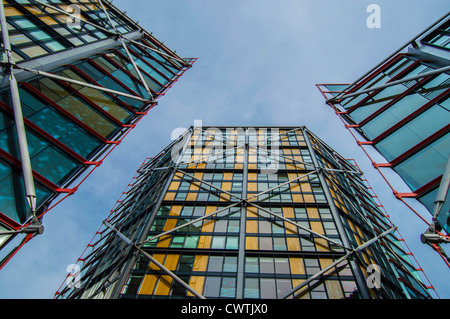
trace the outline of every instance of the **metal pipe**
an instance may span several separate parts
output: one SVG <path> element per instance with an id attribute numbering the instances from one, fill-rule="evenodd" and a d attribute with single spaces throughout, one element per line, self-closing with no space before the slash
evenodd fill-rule
<path id="1" fill-rule="evenodd" d="M 16 68 L 24 70 L 34 74 L 44 76 L 58 80 L 70 83 L 87 87 L 102 91 L 118 95 L 148 103 L 155 102 L 152 100 L 148 100 L 143 98 L 139 96 L 136 96 L 124 93 L 103 87 L 84 82 L 75 80 L 43 71 L 36 70 L 22 67 L 18 66 L 15 66 Z"/>
<path id="2" fill-rule="evenodd" d="M 450 186 L 450 156 L 449 156 L 445 170 L 441 181 L 437 196 L 436 197 L 434 211 L 433 222 L 436 222 L 439 215 L 448 195 L 448 193 Z"/>
<path id="3" fill-rule="evenodd" d="M 30 1 L 35 2 L 41 5 L 49 8 L 60 13 L 68 16 L 72 16 L 72 14 L 66 11 L 60 9 L 54 6 L 47 3 L 42 2 L 38 0 L 32 0 Z M 81 20 L 81 18 L 79 22 L 88 24 L 98 29 L 107 33 L 117 35 L 116 33 L 109 30 L 87 20 Z"/>
<path id="4" fill-rule="evenodd" d="M 348 258 L 355 253 L 360 252 L 366 249 L 373 244 L 382 238 L 383 238 L 395 231 L 398 227 L 394 227 L 369 241 L 363 244 L 354 250 L 348 253 L 321 271 L 317 273 L 303 282 L 287 293 L 286 293 L 279 299 L 285 299 L 293 294 L 307 285 L 311 282 L 322 276 Z"/>
<path id="5" fill-rule="evenodd" d="M 331 213 L 336 224 L 337 229 L 342 241 L 344 246 L 348 247 L 352 247 L 341 219 L 341 214 L 335 204 L 334 199 L 330 191 L 329 186 L 326 180 L 324 171 L 320 169 L 321 167 L 317 158 L 316 152 L 311 142 L 309 135 L 309 130 L 305 127 L 303 131 L 304 138 L 314 164 L 318 172 L 320 184 L 324 192 L 325 196 L 330 208 Z M 355 275 L 355 280 L 360 287 L 364 287 L 364 278 L 360 268 L 354 261 L 350 260 L 349 264 L 352 270 Z M 370 294 L 367 289 L 362 288 L 361 293 L 364 298 L 368 298 Z"/>
<path id="6" fill-rule="evenodd" d="M 377 69 L 390 59 L 412 43 L 425 34 L 431 29 L 437 25 L 442 21 L 448 17 L 449 13 L 445 14 L 445 15 L 432 25 L 418 35 L 416 36 L 405 44 L 399 49 L 392 54 L 374 67 L 371 70 L 348 86 L 348 88 L 350 88 Z M 345 92 L 343 91 L 335 97 L 336 100 Z"/>
<path id="7" fill-rule="evenodd" d="M 123 38 L 120 32 L 119 33 L 105 7 L 102 0 L 97 0 L 100 4 L 103 11 L 107 18 L 109 23 L 113 29 L 115 33 L 115 34 L 119 35 L 119 40 L 134 68 L 137 73 L 139 78 L 143 85 L 145 89 L 152 99 L 154 98 L 152 93 L 142 74 L 139 69 L 134 60 L 134 59 L 130 53 L 123 40 Z"/>
<path id="8" fill-rule="evenodd" d="M 284 217 L 272 212 L 271 211 L 251 202 L 248 202 L 248 204 L 269 214 L 273 216 L 291 224 L 303 230 L 308 232 L 313 235 L 323 239 L 333 244 L 343 248 L 347 250 L 349 250 L 352 248 L 348 248 L 343 245 L 343 244 L 331 239 L 312 230 Z"/>
<path id="9" fill-rule="evenodd" d="M 428 72 L 419 74 L 415 76 L 410 77 L 395 81 L 390 82 L 383 85 L 378 86 L 363 90 L 353 93 L 345 95 L 339 99 L 336 97 L 333 98 L 328 100 L 330 102 L 346 99 L 351 97 L 356 96 L 374 91 L 379 90 L 399 84 L 411 81 L 441 73 L 448 71 L 450 71 L 450 66 L 445 67 L 441 68 Z"/>
<path id="10" fill-rule="evenodd" d="M 176 281 L 198 298 L 201 299 L 206 299 L 205 297 L 200 294 L 182 280 L 171 271 L 160 263 L 154 258 L 146 252 L 132 243 L 133 242 L 116 229 L 113 226 L 106 222 L 103 223 L 118 235 L 120 239 L 122 239 L 127 245 L 131 245 L 135 248 L 164 272 L 167 274 Z"/>
<path id="11" fill-rule="evenodd" d="M 9 39 L 9 35 L 3 1 L 0 6 L 0 16 L 3 42 L 5 51 L 6 51 L 8 62 L 7 68 L 11 93 L 12 104 L 14 112 L 14 119 L 16 127 L 17 136 L 21 162 L 25 191 L 28 203 L 34 217 L 36 210 L 36 195 L 33 174 L 29 152 L 25 126 L 23 116 L 18 86 L 14 74 L 14 70 L 12 66 L 14 65 L 11 52 L 11 45 Z"/>

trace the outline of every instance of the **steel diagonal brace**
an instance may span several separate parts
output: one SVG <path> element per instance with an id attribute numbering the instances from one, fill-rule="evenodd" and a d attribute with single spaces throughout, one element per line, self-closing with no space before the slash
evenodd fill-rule
<path id="1" fill-rule="evenodd" d="M 146 240 L 139 244 L 140 245 L 150 242 L 159 238 L 165 236 L 189 226 L 219 214 L 227 210 L 240 205 L 245 201 L 241 200 L 240 202 L 237 202 L 230 205 L 226 207 L 220 209 L 212 213 L 206 215 L 187 223 L 174 228 L 154 236 Z"/>
<path id="2" fill-rule="evenodd" d="M 103 4 L 103 0 L 98 0 L 99 4 L 100 4 L 103 11 L 107 18 L 110 25 L 113 29 L 116 35 L 117 34 L 118 35 L 121 46 L 122 46 L 131 62 L 134 68 L 137 73 L 140 80 L 145 89 L 152 99 L 154 99 L 153 94 L 145 80 L 140 70 L 136 64 L 133 57 L 129 51 L 123 40 L 123 36 L 122 35 L 116 28 L 113 22 L 112 21 L 110 16 Z"/>
<path id="3" fill-rule="evenodd" d="M 175 171 L 183 174 L 184 175 L 196 180 L 208 186 L 226 194 L 238 199 L 239 200 L 243 200 L 242 198 L 236 195 L 224 190 L 205 181 L 192 175 L 185 172 L 179 169 L 175 168 L 174 169 Z"/>
<path id="4" fill-rule="evenodd" d="M 103 87 L 88 83 L 76 80 L 50 73 L 43 71 L 22 67 L 16 65 L 15 68 L 23 70 L 38 75 L 43 76 L 62 81 L 95 89 L 100 91 L 104 91 L 110 93 L 141 101 L 147 103 L 151 103 L 155 101 L 142 98 L 142 97 L 124 93 L 119 91 L 114 90 Z"/>
<path id="5" fill-rule="evenodd" d="M 276 189 L 290 184 L 301 180 L 309 176 L 310 175 L 317 173 L 317 170 L 316 170 L 308 173 L 292 180 L 286 182 L 271 188 L 258 194 L 252 196 L 247 198 L 246 201 L 250 201 L 252 199 L 260 196 L 273 191 Z"/>
<path id="6" fill-rule="evenodd" d="M 271 156 L 275 157 L 276 160 L 280 160 L 280 158 L 292 160 L 295 163 L 307 166 L 314 167 L 314 165 L 313 164 L 299 161 L 287 156 L 279 154 L 274 155 L 273 153 L 272 155 L 268 155 L 267 157 L 271 157 Z M 258 149 L 263 151 L 269 154 L 269 150 L 259 147 L 253 148 L 255 147 L 249 149 L 249 151 L 253 154 L 257 154 L 257 152 L 251 152 Z"/>
<path id="7" fill-rule="evenodd" d="M 4 72 L 8 74 L 12 104 L 14 113 L 14 122 L 16 127 L 16 131 L 24 184 L 25 194 L 31 211 L 32 219 L 32 224 L 18 232 L 27 233 L 31 231 L 35 234 L 42 234 L 43 230 L 40 220 L 37 219 L 36 214 L 37 207 L 36 196 L 33 173 L 27 139 L 26 130 L 17 81 L 14 75 L 14 69 L 15 63 L 12 56 L 12 51 L 7 24 L 4 6 L 3 1 L 0 5 L 0 21 L 3 46 L 7 57 L 7 62 L 4 66 Z"/>
<path id="8" fill-rule="evenodd" d="M 203 160 L 210 158 L 210 157 L 226 153 L 234 150 L 244 146 L 245 145 L 239 145 L 232 148 L 228 148 L 225 150 L 221 152 L 209 155 L 202 156 L 201 158 L 197 159 L 194 154 L 194 159 L 188 162 L 181 162 L 180 165 L 199 164 L 200 164 L 204 161 Z"/>
<path id="9" fill-rule="evenodd" d="M 343 244 L 336 241 L 318 233 L 289 219 L 284 217 L 269 210 L 251 202 L 246 202 L 250 205 L 271 215 L 282 220 L 295 226 L 305 231 L 306 231 L 315 236 L 323 239 L 346 250 L 353 250 L 352 248 L 346 247 Z M 259 212 L 258 215 L 260 215 Z"/>
<path id="10" fill-rule="evenodd" d="M 270 139 L 276 139 L 282 137 L 284 135 L 288 136 L 286 135 L 289 133 L 294 132 L 300 130 L 302 130 L 301 126 L 300 128 L 296 128 L 285 132 L 286 133 L 281 133 L 274 136 L 269 136 L 260 140 L 257 140 L 256 143 L 260 143 L 262 141 L 268 141 Z M 254 143 L 249 143 L 252 144 Z M 254 146 L 256 145 L 251 145 Z"/>
<path id="11" fill-rule="evenodd" d="M 164 272 L 185 288 L 195 296 L 200 299 L 207 299 L 191 287 L 167 268 L 160 263 L 154 258 L 135 244 L 128 238 L 116 229 L 110 224 L 104 221 L 104 223 L 107 227 L 117 234 L 118 237 L 124 241 L 127 245 L 131 246 L 137 250 Z"/>
<path id="12" fill-rule="evenodd" d="M 146 48 L 173 59 L 181 63 L 185 66 L 190 66 L 185 61 L 181 60 L 180 59 L 169 55 L 156 49 L 146 46 L 141 43 L 134 40 L 131 40 L 120 34 L 116 32 L 107 29 L 94 23 L 87 20 L 80 20 L 81 23 L 90 25 L 104 32 L 118 37 L 122 37 L 126 40 L 140 45 L 145 47 Z M 31 0 L 29 1 L 34 2 L 41 5 L 45 7 L 47 7 L 57 12 L 68 16 L 72 16 L 72 14 L 66 11 L 60 9 L 50 4 L 37 0 Z"/>
<path id="13" fill-rule="evenodd" d="M 337 190 L 347 201 L 356 211 L 365 222 L 369 225 L 370 225 L 369 221 L 367 219 L 360 210 L 356 207 L 354 205 L 350 200 L 347 195 L 343 192 L 339 185 L 338 185 L 334 182 L 332 178 L 328 178 L 332 184 L 336 187 Z M 325 171 L 325 172 L 328 176 L 328 172 Z"/>
<path id="14" fill-rule="evenodd" d="M 389 87 L 408 82 L 421 79 L 429 76 L 436 75 L 449 71 L 450 71 L 450 66 L 445 67 L 441 68 L 428 72 L 422 73 L 418 75 L 413 76 L 401 79 L 402 80 L 393 81 L 382 85 L 376 86 L 349 94 L 343 96 L 338 99 L 335 97 L 328 100 L 327 102 L 334 104 L 335 103 L 339 103 L 343 100 L 352 97 L 358 96 L 362 94 L 370 93 L 375 91 L 382 90 Z"/>
<path id="15" fill-rule="evenodd" d="M 229 137 L 224 137 L 222 134 L 222 141 L 221 141 L 225 146 L 227 142 L 228 143 L 232 143 L 233 144 L 238 142 L 236 138 L 236 140 L 234 140 Z M 209 135 L 208 129 L 198 128 L 200 127 L 194 127 L 194 132 L 196 131 L 200 131 L 202 133 L 208 133 Z M 235 147 L 240 147 L 245 146 L 245 143 L 238 145 Z M 238 136 L 237 134 L 236 137 Z"/>
<path id="16" fill-rule="evenodd" d="M 373 244 L 397 230 L 397 227 L 394 227 L 380 235 L 367 242 L 355 249 L 347 253 L 347 254 L 325 268 L 323 270 L 312 276 L 290 291 L 281 296 L 280 299 L 285 299 L 292 295 L 296 292 L 304 287 L 313 281 L 319 278 L 324 275 L 338 265 L 349 258 L 353 255 L 366 249 Z"/>

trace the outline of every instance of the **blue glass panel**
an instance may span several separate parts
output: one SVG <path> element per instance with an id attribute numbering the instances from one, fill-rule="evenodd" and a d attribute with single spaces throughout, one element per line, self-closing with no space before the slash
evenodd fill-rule
<path id="1" fill-rule="evenodd" d="M 27 130 L 27 137 L 30 156 L 33 169 L 55 184 L 60 186 L 64 179 L 76 169 L 82 165 L 61 152 L 54 146 L 45 140 L 29 130 Z M 17 146 L 15 128 L 13 121 L 7 116 L 0 111 L 0 147 L 11 155 L 20 160 L 20 155 Z"/>
<path id="2" fill-rule="evenodd" d="M 437 223 L 444 229 L 447 234 L 450 233 L 450 193 L 449 191 L 445 202 L 438 217 Z M 433 214 L 434 208 L 434 204 L 438 191 L 437 187 L 435 190 L 419 198 L 419 201 L 429 210 L 431 214 Z"/>
<path id="3" fill-rule="evenodd" d="M 31 160 L 31 164 L 34 170 L 52 182 L 59 186 L 77 169 L 81 167 L 81 164 L 72 159 L 54 146 L 31 132 L 27 132 L 27 136 Z"/>
<path id="4" fill-rule="evenodd" d="M 75 124 L 75 123 L 61 115 L 54 109 L 43 103 L 38 99 L 30 94 L 26 90 L 21 89 L 20 93 L 24 114 L 28 119 L 50 135 L 61 142 L 86 159 L 90 158 L 98 149 L 102 144 L 100 141 Z"/>
<path id="5" fill-rule="evenodd" d="M 393 126 L 424 105 L 430 101 L 418 94 L 412 94 L 414 95 L 409 95 L 403 98 L 388 109 L 380 114 L 372 120 L 362 127 L 362 129 L 367 135 L 371 139 L 373 139 L 381 134 Z"/>
<path id="6" fill-rule="evenodd" d="M 89 63 L 85 61 L 84 63 L 78 64 L 77 67 L 89 76 L 100 85 L 111 89 L 120 92 L 132 95 L 131 93 L 118 83 L 112 79 L 109 75 L 103 73 Z M 121 96 L 118 96 L 118 98 L 128 105 L 136 109 L 140 109 L 146 104 L 137 100 Z M 99 58 L 96 62 L 101 61 Z"/>
<path id="7" fill-rule="evenodd" d="M 19 169 L 11 166 L 8 162 L 0 159 L 0 202 L 1 212 L 19 224 L 24 224 L 31 216 L 31 211 L 27 203 L 24 191 L 23 183 L 23 179 Z M 53 193 L 38 183 L 35 183 L 35 186 L 37 198 L 37 203 L 38 207 L 42 206 L 45 202 Z"/>
<path id="8" fill-rule="evenodd" d="M 149 50 L 148 50 L 140 57 L 143 59 L 147 62 L 154 68 L 158 70 L 166 76 L 167 78 L 172 79 L 176 73 L 177 74 L 180 71 L 178 70 L 172 66 L 167 64 L 165 59 L 161 58 L 157 53 L 151 54 L 150 55 Z M 160 59 L 156 59 L 162 61 L 164 65 L 168 66 L 169 70 L 164 67 L 159 63 L 147 55 L 157 56 Z M 136 50 L 138 50 L 137 47 Z"/>
<path id="9" fill-rule="evenodd" d="M 394 167 L 394 169 L 405 181 L 413 190 L 416 190 L 437 178 L 443 174 L 450 152 L 450 134 L 447 134 L 441 138 L 402 163 Z"/>
<path id="10" fill-rule="evenodd" d="M 421 142 L 428 137 L 441 129 L 450 123 L 450 113 L 446 110 L 438 105 L 436 105 L 422 114 L 393 133 L 380 142 L 376 144 L 376 148 L 381 152 L 388 161 L 391 161 Z"/>

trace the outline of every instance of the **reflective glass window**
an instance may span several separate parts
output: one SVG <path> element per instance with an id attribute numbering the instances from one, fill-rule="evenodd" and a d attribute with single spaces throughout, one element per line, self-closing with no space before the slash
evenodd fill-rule
<path id="1" fill-rule="evenodd" d="M 450 145 L 450 134 L 447 134 L 438 140 L 416 154 L 395 167 L 394 170 L 398 172 L 412 189 L 416 190 L 442 175 L 444 171 L 449 155 Z"/>
<path id="2" fill-rule="evenodd" d="M 388 161 L 391 161 L 439 130 L 450 123 L 450 112 L 438 105 L 435 105 L 427 111 L 420 115 L 416 118 L 391 134 L 380 142 L 376 144 L 376 148 L 383 154 Z"/>

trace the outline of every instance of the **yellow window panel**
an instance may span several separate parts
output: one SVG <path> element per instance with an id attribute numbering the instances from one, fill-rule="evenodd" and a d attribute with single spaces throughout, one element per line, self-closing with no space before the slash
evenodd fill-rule
<path id="1" fill-rule="evenodd" d="M 235 169 L 238 170 L 243 170 L 243 164 L 235 164 Z"/>
<path id="2" fill-rule="evenodd" d="M 196 201 L 198 193 L 189 192 L 186 198 L 186 201 Z"/>
<path id="3" fill-rule="evenodd" d="M 256 237 L 246 237 L 246 250 L 258 250 L 258 238 Z"/>
<path id="4" fill-rule="evenodd" d="M 200 294 L 202 294 L 205 280 L 205 277 L 201 276 L 192 276 L 190 280 L 189 286 L 194 290 Z M 190 292 L 188 290 L 187 295 L 189 297 L 194 297 L 194 295 Z"/>
<path id="5" fill-rule="evenodd" d="M 329 296 L 330 299 L 344 299 L 344 297 L 345 297 L 340 284 L 339 281 L 335 280 L 326 280 L 325 283 Z"/>
<path id="6" fill-rule="evenodd" d="M 224 173 L 224 178 L 222 179 L 227 180 L 232 180 L 233 176 L 233 173 Z"/>
<path id="7" fill-rule="evenodd" d="M 162 276 L 161 276 L 159 280 L 156 288 L 155 295 L 160 295 L 165 296 L 169 295 L 172 285 L 173 280 L 170 276 L 166 275 Z"/>
<path id="8" fill-rule="evenodd" d="M 311 224 L 311 228 L 313 231 L 322 235 L 324 235 L 324 232 L 323 227 L 321 222 L 313 221 L 311 221 L 310 224 Z"/>
<path id="9" fill-rule="evenodd" d="M 295 216 L 293 207 L 284 207 L 282 208 L 283 212 L 283 216 L 286 218 L 294 218 Z"/>
<path id="10" fill-rule="evenodd" d="M 164 260 L 166 256 L 166 254 L 154 254 L 152 257 L 156 260 L 161 264 L 164 264 Z M 157 265 L 152 262 L 151 262 L 149 266 L 149 270 L 156 270 L 156 271 L 160 270 L 160 269 Z"/>
<path id="11" fill-rule="evenodd" d="M 166 201 L 171 201 L 175 199 L 175 197 L 176 193 L 166 193 L 166 195 L 164 199 Z"/>
<path id="12" fill-rule="evenodd" d="M 222 185 L 222 189 L 225 191 L 231 191 L 232 187 L 232 183 L 230 182 L 223 182 Z"/>
<path id="13" fill-rule="evenodd" d="M 230 195 L 223 193 L 221 193 L 220 197 L 220 201 L 223 202 L 229 202 L 231 197 Z"/>
<path id="14" fill-rule="evenodd" d="M 196 172 L 195 174 L 194 172 L 194 177 L 198 178 L 199 179 L 203 179 L 203 177 L 204 173 L 202 172 Z"/>
<path id="15" fill-rule="evenodd" d="M 209 249 L 211 245 L 211 240 L 212 240 L 211 236 L 200 236 L 198 246 L 199 249 Z"/>
<path id="16" fill-rule="evenodd" d="M 213 213 L 218 210 L 217 206 L 207 206 L 205 211 L 205 215 L 208 215 Z"/>
<path id="17" fill-rule="evenodd" d="M 293 170 L 297 167 L 294 165 L 290 164 L 286 164 L 286 169 L 291 170 Z"/>
<path id="18" fill-rule="evenodd" d="M 207 270 L 207 268 L 209 257 L 206 255 L 197 255 L 195 258 L 192 270 L 193 271 L 203 272 Z"/>
<path id="19" fill-rule="evenodd" d="M 285 223 L 285 228 L 286 234 L 297 234 L 297 226 L 294 225 L 290 223 L 287 222 L 283 222 Z"/>
<path id="20" fill-rule="evenodd" d="M 249 180 L 253 181 L 257 181 L 257 173 L 248 173 L 248 180 L 251 181 Z"/>
<path id="21" fill-rule="evenodd" d="M 315 200 L 313 195 L 311 194 L 304 194 L 304 197 L 305 203 L 315 203 Z"/>
<path id="22" fill-rule="evenodd" d="M 205 220 L 205 222 L 203 224 L 202 228 L 202 232 L 212 232 L 214 231 L 214 227 L 215 221 L 209 220 Z"/>
<path id="23" fill-rule="evenodd" d="M 293 296 L 294 299 L 310 299 L 309 289 L 306 289 L 304 286 L 302 289 L 294 293 Z M 296 287 L 300 285 L 305 281 L 301 279 L 293 279 L 292 281 L 293 287 Z"/>
<path id="24" fill-rule="evenodd" d="M 301 248 L 300 243 L 298 238 L 287 237 L 286 239 L 287 243 L 288 250 L 291 251 L 301 251 Z"/>
<path id="25" fill-rule="evenodd" d="M 247 209 L 247 217 L 251 218 L 252 217 L 256 218 L 257 216 L 258 218 L 257 209 L 258 208 L 250 207 L 248 208 Z"/>
<path id="26" fill-rule="evenodd" d="M 248 164 L 248 169 L 252 170 L 256 170 L 257 168 L 257 164 Z"/>
<path id="27" fill-rule="evenodd" d="M 158 247 L 166 248 L 169 247 L 171 240 L 171 236 L 169 235 L 165 235 L 167 236 L 163 236 L 160 238 L 158 243 L 157 246 Z"/>
<path id="28" fill-rule="evenodd" d="M 304 202 L 303 197 L 301 194 L 292 194 L 292 199 L 294 203 L 302 203 Z"/>
<path id="29" fill-rule="evenodd" d="M 192 183 L 189 189 L 189 191 L 198 191 L 200 188 L 201 183 L 199 182 L 196 182 Z"/>
<path id="30" fill-rule="evenodd" d="M 20 11 L 13 7 L 6 7 L 4 8 L 5 12 L 5 15 L 6 17 L 21 16 L 23 15 Z"/>
<path id="31" fill-rule="evenodd" d="M 167 219 L 165 225 L 164 229 L 162 230 L 165 232 L 171 230 L 175 228 L 178 220 L 176 219 Z"/>
<path id="32" fill-rule="evenodd" d="M 154 289 L 159 276 L 160 275 L 147 275 L 145 276 L 140 289 L 139 292 L 140 295 L 153 295 Z"/>
<path id="33" fill-rule="evenodd" d="M 299 258 L 289 258 L 291 273 L 291 274 L 298 275 L 302 275 L 306 273 L 305 270 L 303 259 Z"/>
<path id="34" fill-rule="evenodd" d="M 172 271 L 174 271 L 178 268 L 177 267 L 179 260 L 180 256 L 178 255 L 174 255 L 170 254 L 172 255 L 168 255 L 164 264 L 164 266 L 168 269 Z"/>
<path id="35" fill-rule="evenodd" d="M 171 208 L 169 216 L 173 216 L 176 217 L 180 215 L 182 208 L 182 206 L 172 206 L 172 208 Z"/>
<path id="36" fill-rule="evenodd" d="M 301 184 L 301 188 L 303 192 L 312 192 L 311 186 L 308 182 L 304 182 L 302 183 Z"/>
<path id="37" fill-rule="evenodd" d="M 258 233 L 258 221 L 256 220 L 247 220 L 246 223 L 246 233 Z"/>
<path id="38" fill-rule="evenodd" d="M 255 183 L 248 183 L 248 191 L 251 192 L 256 192 L 258 191 L 257 189 L 257 185 L 259 184 Z"/>
<path id="39" fill-rule="evenodd" d="M 326 240 L 321 238 L 316 238 L 314 239 L 316 246 L 317 250 L 322 252 L 326 252 L 330 251 Z"/>
<path id="40" fill-rule="evenodd" d="M 39 19 L 46 24 L 51 26 L 52 25 L 58 24 L 58 22 L 54 19 L 48 16 L 43 16 L 39 17 Z M 32 10 L 37 12 L 33 14 L 39 14 L 43 12 L 40 10 Z M 56 19 L 63 19 L 63 16 L 61 15 Z M 31 11 L 30 8 L 29 10 Z"/>
<path id="41" fill-rule="evenodd" d="M 181 182 L 172 182 L 170 185 L 169 190 L 174 190 L 172 191 L 178 190 L 179 186 L 180 186 Z"/>
<path id="42" fill-rule="evenodd" d="M 318 209 L 316 208 L 308 207 L 307 209 L 308 217 L 311 219 L 318 219 L 320 218 Z"/>

